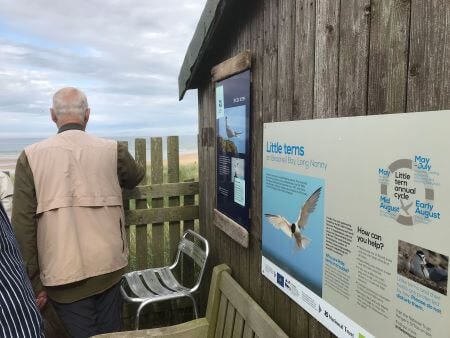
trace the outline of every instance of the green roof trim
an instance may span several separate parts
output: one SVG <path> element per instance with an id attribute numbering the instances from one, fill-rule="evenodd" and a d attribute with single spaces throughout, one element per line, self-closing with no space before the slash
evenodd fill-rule
<path id="1" fill-rule="evenodd" d="M 185 56 L 178 78 L 179 94 L 179 99 L 182 100 L 186 91 L 191 88 L 192 81 L 198 69 L 207 47 L 215 32 L 218 25 L 218 22 L 228 1 L 224 0 L 208 0 L 206 4 L 196 28 L 195 32 L 187 50 Z"/>

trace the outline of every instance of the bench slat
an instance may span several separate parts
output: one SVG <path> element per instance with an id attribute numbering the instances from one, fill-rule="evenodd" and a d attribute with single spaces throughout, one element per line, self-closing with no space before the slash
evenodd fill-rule
<path id="1" fill-rule="evenodd" d="M 228 303 L 225 321 L 225 325 L 224 329 L 223 338 L 231 338 L 233 330 L 235 318 L 236 311 L 232 304 Z"/>
<path id="2" fill-rule="evenodd" d="M 245 325 L 243 333 L 242 338 L 253 338 L 253 332 L 252 328 L 247 324 L 249 323 L 245 323 Z"/>
<path id="3" fill-rule="evenodd" d="M 244 327 L 244 321 L 242 317 L 239 313 L 240 312 L 236 311 L 235 319 L 232 337 L 235 338 L 241 338 L 242 336 L 243 331 Z"/>
<path id="4" fill-rule="evenodd" d="M 244 319 L 252 328 L 257 335 L 262 338 L 284 337 L 288 337 L 281 329 L 246 292 L 228 273 L 224 273 L 220 280 L 219 287 L 222 292 L 241 314 Z"/>
<path id="5" fill-rule="evenodd" d="M 221 295 L 219 288 L 219 282 L 223 273 L 227 272 L 227 273 L 231 274 L 231 269 L 227 265 L 223 264 L 222 265 L 216 266 L 213 271 L 210 288 L 208 299 L 208 303 L 206 311 L 206 318 L 210 325 L 211 330 L 208 333 L 208 338 L 212 338 L 215 337 L 215 330 L 218 318 Z"/>
<path id="6" fill-rule="evenodd" d="M 218 315 L 216 328 L 215 337 L 220 338 L 222 338 L 224 329 L 225 320 L 227 305 L 228 301 L 225 295 L 221 294 L 221 296 Z"/>

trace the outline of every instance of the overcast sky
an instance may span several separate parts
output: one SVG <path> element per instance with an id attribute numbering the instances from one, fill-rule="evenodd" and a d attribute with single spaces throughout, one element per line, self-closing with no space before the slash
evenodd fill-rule
<path id="1" fill-rule="evenodd" d="M 183 101 L 179 102 L 177 78 L 188 45 L 192 37 L 206 0 L 79 0 L 75 1 L 35 0 L 0 0 L 0 138 L 15 137 L 39 137 L 53 134 L 56 130 L 49 117 L 52 95 L 57 89 L 67 86 L 76 86 L 86 93 L 91 110 L 91 115 L 88 131 L 105 136 L 152 136 L 197 134 L 197 100 L 195 91 L 188 92 Z"/>

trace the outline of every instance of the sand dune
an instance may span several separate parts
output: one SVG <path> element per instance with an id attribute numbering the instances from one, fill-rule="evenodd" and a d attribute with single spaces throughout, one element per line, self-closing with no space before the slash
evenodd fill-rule
<path id="1" fill-rule="evenodd" d="M 180 165 L 186 165 L 196 163 L 198 163 L 198 153 L 196 152 L 193 152 L 189 153 L 182 153 L 180 154 L 179 159 Z M 166 164 L 166 161 L 163 162 Z"/>

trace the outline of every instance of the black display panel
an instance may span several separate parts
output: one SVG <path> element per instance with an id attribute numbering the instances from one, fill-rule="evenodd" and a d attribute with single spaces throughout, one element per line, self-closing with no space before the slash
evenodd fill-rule
<path id="1" fill-rule="evenodd" d="M 224 214 L 249 230 L 250 222 L 249 218 L 251 183 L 251 172 L 250 168 L 251 154 L 250 116 L 251 108 L 250 90 L 251 82 L 251 72 L 248 70 L 216 83 L 216 126 L 217 148 L 217 184 L 216 188 L 217 198 L 217 209 Z"/>

